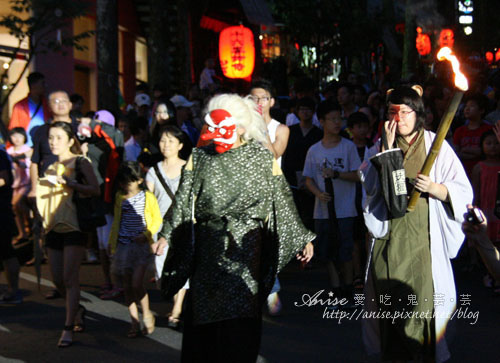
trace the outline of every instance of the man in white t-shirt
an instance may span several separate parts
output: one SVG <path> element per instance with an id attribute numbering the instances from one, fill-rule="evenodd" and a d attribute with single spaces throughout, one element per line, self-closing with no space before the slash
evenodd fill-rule
<path id="1" fill-rule="evenodd" d="M 272 86 L 269 81 L 260 80 L 252 83 L 251 87 L 250 94 L 258 106 L 267 126 L 268 136 L 268 149 L 272 152 L 280 167 L 281 167 L 281 158 L 286 149 L 290 132 L 287 126 L 273 119 L 270 114 L 270 109 L 274 106 L 275 100 L 272 95 Z"/>
<path id="2" fill-rule="evenodd" d="M 315 196 L 315 204 L 314 213 L 315 227 L 318 237 L 315 242 L 317 256 L 327 259 L 331 282 L 334 288 L 340 287 L 333 261 L 337 261 L 340 266 L 343 282 L 343 296 L 352 299 L 353 267 L 352 261 L 354 222 L 357 212 L 355 203 L 356 183 L 359 179 L 357 174 L 357 170 L 361 164 L 356 147 L 353 142 L 340 136 L 342 126 L 341 109 L 339 105 L 329 101 L 324 101 L 319 105 L 317 112 L 324 131 L 324 135 L 322 140 L 310 147 L 306 157 L 303 174 L 306 178 L 306 186 Z M 334 241 L 331 239 L 337 229 L 338 241 L 338 253 L 332 253 Z M 331 181 L 327 179 L 333 180 L 333 195 L 327 193 L 325 183 Z M 335 217 L 330 209 L 332 199 L 335 212 Z"/>

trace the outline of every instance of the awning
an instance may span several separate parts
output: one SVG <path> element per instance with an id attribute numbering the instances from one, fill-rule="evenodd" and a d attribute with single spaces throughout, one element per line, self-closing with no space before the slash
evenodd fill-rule
<path id="1" fill-rule="evenodd" d="M 248 21 L 252 24 L 257 25 L 268 25 L 270 26 L 275 24 L 274 20 L 268 7 L 265 0 L 240 0 L 240 3 L 246 16 Z"/>

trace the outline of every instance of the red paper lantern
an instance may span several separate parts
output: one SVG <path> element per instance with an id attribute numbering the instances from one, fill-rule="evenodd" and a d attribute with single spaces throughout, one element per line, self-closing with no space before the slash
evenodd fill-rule
<path id="1" fill-rule="evenodd" d="M 489 51 L 485 53 L 485 58 L 488 64 L 489 64 L 493 63 L 494 57 L 493 53 L 490 51 Z"/>
<path id="2" fill-rule="evenodd" d="M 426 34 L 422 34 L 422 30 L 419 26 L 417 29 L 416 48 L 419 54 L 422 56 L 428 55 L 431 51 L 431 44 L 430 37 Z"/>
<path id="3" fill-rule="evenodd" d="M 439 40 L 439 42 L 440 48 L 444 47 L 448 47 L 452 50 L 454 43 L 454 34 L 453 30 L 449 29 L 442 29 L 440 33 Z"/>
<path id="4" fill-rule="evenodd" d="M 254 37 L 252 31 L 248 28 L 244 27 L 241 25 L 226 28 L 220 33 L 219 42 L 219 53 L 220 63 L 224 76 L 231 78 L 245 78 L 250 77 L 254 69 L 255 57 Z"/>
<path id="5" fill-rule="evenodd" d="M 495 62 L 498 62 L 500 59 L 500 48 L 496 51 L 495 56 Z"/>

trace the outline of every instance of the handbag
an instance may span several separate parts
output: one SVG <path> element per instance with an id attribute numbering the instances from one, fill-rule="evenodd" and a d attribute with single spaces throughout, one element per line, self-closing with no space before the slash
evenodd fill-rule
<path id="1" fill-rule="evenodd" d="M 185 284 L 190 277 L 191 277 L 194 270 L 194 249 L 195 245 L 194 216 L 194 205 L 195 201 L 192 193 L 191 198 L 191 222 L 183 224 L 177 227 L 177 232 L 172 233 L 172 238 L 177 238 L 174 236 L 178 233 L 181 238 L 188 235 L 190 240 L 187 244 L 175 245 L 169 247 L 164 264 L 161 280 L 161 289 L 162 297 L 167 300 L 171 299 Z"/>
<path id="2" fill-rule="evenodd" d="M 382 128 L 382 142 L 385 148 L 385 151 L 377 154 L 370 158 L 371 163 L 374 165 L 378 172 L 382 191 L 385 203 L 391 218 L 399 218 L 404 216 L 407 210 L 408 196 L 406 185 L 406 176 L 403 164 L 403 154 L 399 148 L 393 149 L 389 149 L 385 132 L 385 128 Z"/>
<path id="3" fill-rule="evenodd" d="M 79 192 L 74 191 L 72 200 L 76 207 L 78 224 L 81 232 L 88 233 L 95 231 L 96 228 L 106 225 L 106 220 L 104 214 L 104 206 L 100 199 L 96 197 L 82 197 Z M 76 157 L 75 166 L 76 181 L 80 184 L 86 184 L 85 176 L 83 174 L 81 170 L 81 161 L 83 157 Z"/>
<path id="4" fill-rule="evenodd" d="M 175 244 L 169 247 L 162 272 L 161 283 L 161 294 L 163 298 L 169 300 L 182 288 L 192 275 L 194 270 L 195 248 L 195 231 L 194 226 L 196 222 L 195 217 L 195 196 L 193 191 L 191 191 L 190 199 L 191 215 L 190 221 L 182 224 L 175 229 L 171 235 L 171 239 L 180 239 L 188 237 L 189 241 L 185 243 Z M 197 179 L 199 168 L 194 167 L 193 185 Z M 168 211 L 174 211 L 171 205 Z M 175 196 L 172 200 L 172 204 L 174 204 Z M 167 211 L 166 215 L 170 213 Z"/>

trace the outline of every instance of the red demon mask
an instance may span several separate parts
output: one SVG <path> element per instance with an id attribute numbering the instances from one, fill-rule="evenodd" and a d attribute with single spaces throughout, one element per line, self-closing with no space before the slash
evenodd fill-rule
<path id="1" fill-rule="evenodd" d="M 205 116 L 205 122 L 207 123 L 208 127 L 207 131 L 201 135 L 201 139 L 205 141 L 210 140 L 214 141 L 216 151 L 219 153 L 223 153 L 230 149 L 236 141 L 238 136 L 236 132 L 236 126 L 235 121 L 231 114 L 225 110 L 221 109 L 215 109 Z"/>

